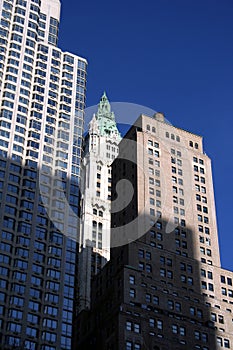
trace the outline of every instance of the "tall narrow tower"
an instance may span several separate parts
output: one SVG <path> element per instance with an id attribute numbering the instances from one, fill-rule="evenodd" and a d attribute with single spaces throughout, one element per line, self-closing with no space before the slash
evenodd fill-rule
<path id="1" fill-rule="evenodd" d="M 79 310 L 85 309 L 90 307 L 90 293 L 91 277 L 98 272 L 110 258 L 110 230 L 111 216 L 110 212 L 111 198 L 111 184 L 112 180 L 111 171 L 111 164 L 118 154 L 118 147 L 121 137 L 116 124 L 114 112 L 112 112 L 110 104 L 105 93 L 104 93 L 98 106 L 98 110 L 96 115 L 94 115 L 89 125 L 89 131 L 85 141 L 85 153 L 83 163 L 81 186 L 83 193 L 81 203 L 80 246 L 79 269 L 79 290 L 78 294 L 79 304 Z"/>
<path id="2" fill-rule="evenodd" d="M 33 350 L 39 349 L 48 350 L 71 349 L 74 287 L 76 271 L 77 215 L 78 215 L 80 166 L 86 86 L 86 60 L 68 52 L 63 52 L 57 47 L 58 31 L 60 16 L 60 0 L 0 0 L 0 7 L 0 85 L 0 196 L 1 200 L 0 213 L 0 343 L 7 349 L 13 346 Z"/>

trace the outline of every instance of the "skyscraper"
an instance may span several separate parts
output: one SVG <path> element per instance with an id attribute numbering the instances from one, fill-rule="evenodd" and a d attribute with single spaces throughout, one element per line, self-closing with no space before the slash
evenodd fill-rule
<path id="1" fill-rule="evenodd" d="M 0 216 L 0 342 L 6 350 L 12 346 L 28 349 L 54 350 L 71 348 L 73 310 L 77 255 L 77 222 L 79 203 L 79 190 L 80 166 L 86 86 L 86 60 L 68 52 L 63 52 L 57 47 L 58 31 L 60 16 L 60 0 L 0 0 L 0 80 L 1 84 L 0 91 L 0 154 L 1 158 L 0 181 L 0 195 L 1 201 Z"/>
<path id="2" fill-rule="evenodd" d="M 84 153 L 81 182 L 82 193 L 80 215 L 80 237 L 79 241 L 80 245 L 79 264 L 78 275 L 79 273 L 78 288 L 79 311 L 90 307 L 90 293 L 91 277 L 100 271 L 100 270 L 110 258 L 110 238 L 111 216 L 110 210 L 111 202 L 111 164 L 118 154 L 118 147 L 121 137 L 116 124 L 114 112 L 112 110 L 105 92 L 99 103 L 97 113 L 93 117 L 89 125 L 89 131 L 85 138 Z"/>
<path id="3" fill-rule="evenodd" d="M 149 349 L 164 350 L 199 349 L 203 350 L 232 349 L 233 345 L 232 329 L 233 297 L 233 272 L 221 269 L 210 158 L 203 152 L 202 138 L 168 123 L 161 112 L 151 117 L 141 115 L 124 137 L 119 145 L 119 154 L 112 166 L 112 207 L 111 256 L 110 261 L 92 281 L 92 303 L 91 312 L 82 312 L 79 319 L 78 336 L 78 348 L 87 350 L 91 348 L 137 350 Z M 134 189 L 129 197 L 129 181 Z M 121 209 L 119 203 L 126 203 Z"/>

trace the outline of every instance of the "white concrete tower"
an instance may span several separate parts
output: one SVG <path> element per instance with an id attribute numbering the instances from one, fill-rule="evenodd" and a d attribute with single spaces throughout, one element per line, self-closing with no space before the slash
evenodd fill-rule
<path id="1" fill-rule="evenodd" d="M 116 124 L 114 113 L 111 110 L 110 104 L 104 92 L 99 104 L 97 114 L 94 115 L 89 125 L 89 132 L 85 141 L 85 155 L 83 161 L 83 172 L 81 188 L 82 192 L 81 209 L 80 244 L 79 275 L 80 273 L 79 284 L 79 304 L 80 310 L 89 307 L 90 297 L 90 286 L 91 276 L 100 270 L 110 258 L 110 234 L 111 216 L 110 212 L 111 198 L 111 167 L 112 161 L 118 156 L 118 143 L 122 140 Z"/>

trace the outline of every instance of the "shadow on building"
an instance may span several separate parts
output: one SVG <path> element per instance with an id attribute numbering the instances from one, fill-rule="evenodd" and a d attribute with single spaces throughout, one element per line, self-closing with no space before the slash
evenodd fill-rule
<path id="1" fill-rule="evenodd" d="M 159 219 L 151 230 L 141 238 L 127 245 L 111 249 L 111 259 L 99 274 L 92 279 L 92 303 L 90 311 L 84 311 L 79 315 L 76 328 L 77 332 L 77 338 L 76 349 L 98 349 L 102 350 L 129 349 L 154 349 L 158 350 L 207 349 L 212 350 L 216 349 L 215 326 L 211 318 L 209 298 L 204 295 L 206 291 L 202 289 L 201 269 L 208 270 L 208 266 L 200 263 L 187 254 L 188 247 L 182 242 L 188 242 L 190 249 L 192 242 L 192 233 L 188 227 L 178 227 L 172 232 L 168 234 L 163 233 L 167 223 Z M 177 250 L 176 253 L 166 249 L 167 244 Z M 181 246 L 176 246 L 179 238 Z"/>
<path id="2" fill-rule="evenodd" d="M 100 272 L 102 268 L 107 262 L 107 260 L 101 254 L 96 251 L 96 247 L 94 245 L 90 240 L 86 240 L 85 248 L 80 246 L 80 250 L 78 256 L 77 292 L 76 297 L 77 301 L 76 304 L 77 306 L 76 311 L 78 312 L 84 310 L 90 309 L 91 287 L 91 281 L 94 276 Z"/>
<path id="3" fill-rule="evenodd" d="M 211 307 L 215 302 L 215 290 L 220 286 L 215 286 L 208 272 L 213 270 L 213 266 L 209 266 L 206 261 L 202 263 L 194 259 L 198 250 L 196 237 L 197 233 L 192 230 L 184 220 L 167 233 L 167 228 L 171 226 L 160 211 L 151 224 L 152 216 L 147 214 L 150 208 L 145 207 L 143 215 L 139 215 L 140 209 L 146 201 L 147 176 L 144 172 L 144 148 L 138 148 L 138 142 L 127 141 L 127 134 L 120 144 L 120 155 L 114 162 L 112 166 L 112 180 L 111 255 L 110 260 L 98 275 L 93 278 L 91 290 L 91 311 L 83 311 L 78 316 L 76 328 L 77 333 L 74 342 L 74 349 L 124 350 L 174 350 L 191 349 L 216 350 L 216 326 L 213 321 L 211 313 Z M 137 134 L 140 140 L 142 128 L 134 126 L 129 132 L 129 136 Z M 129 200 L 129 182 L 133 187 L 132 196 Z M 139 158 L 143 160 L 141 167 L 138 163 Z M 116 202 L 119 197 L 121 202 Z M 120 182 L 121 188 L 117 187 Z"/>
<path id="4" fill-rule="evenodd" d="M 58 169 L 53 175 L 45 166 L 39 171 L 36 162 L 29 158 L 24 166 L 17 160 L 12 160 L 0 157 L 0 274 L 0 349 L 21 349 L 25 350 L 54 349 L 71 348 L 72 331 L 74 311 L 76 307 L 75 302 L 77 279 L 77 269 L 78 249 L 77 236 L 78 232 L 77 221 L 79 210 L 79 190 L 78 183 L 67 178 L 66 173 Z M 71 210 L 66 210 L 68 205 Z"/>

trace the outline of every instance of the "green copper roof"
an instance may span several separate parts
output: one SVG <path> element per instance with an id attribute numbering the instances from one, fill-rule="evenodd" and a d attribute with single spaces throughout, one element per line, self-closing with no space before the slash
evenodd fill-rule
<path id="1" fill-rule="evenodd" d="M 98 105 L 98 110 L 96 116 L 96 118 L 101 136 L 112 136 L 114 135 L 120 137 L 120 134 L 117 128 L 116 122 L 115 120 L 115 116 L 114 112 L 111 111 L 111 106 L 105 92 L 104 91 L 103 96 L 102 96 Z"/>

